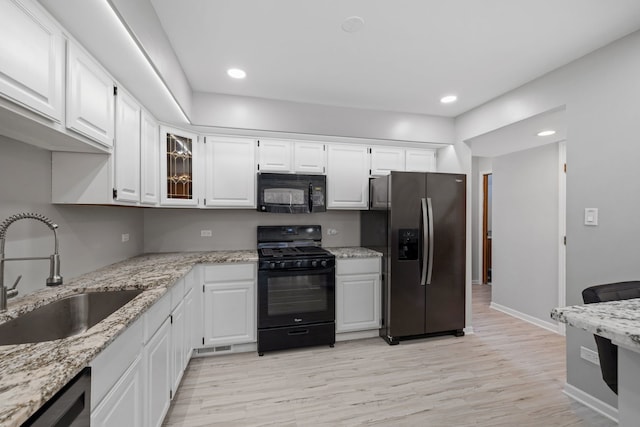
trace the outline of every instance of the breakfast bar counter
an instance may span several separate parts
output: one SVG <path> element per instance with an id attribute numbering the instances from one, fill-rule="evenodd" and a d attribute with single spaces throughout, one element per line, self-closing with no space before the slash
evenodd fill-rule
<path id="1" fill-rule="evenodd" d="M 553 319 L 609 339 L 618 346 L 618 405 L 619 423 L 620 427 L 636 426 L 640 417 L 640 299 L 623 300 L 555 308 L 550 312 Z"/>

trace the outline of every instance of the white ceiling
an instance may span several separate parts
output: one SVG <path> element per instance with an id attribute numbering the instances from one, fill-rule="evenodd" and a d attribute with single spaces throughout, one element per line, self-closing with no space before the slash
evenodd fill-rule
<path id="1" fill-rule="evenodd" d="M 543 113 L 478 136 L 466 141 L 471 148 L 473 156 L 488 157 L 496 157 L 548 144 L 566 140 L 567 135 L 566 110 L 563 108 Z M 556 130 L 555 134 L 548 136 L 541 137 L 536 134 L 544 130 Z"/>
<path id="2" fill-rule="evenodd" d="M 426 114 L 454 117 L 640 28 L 640 0 L 370 0 L 151 0 L 153 5 L 194 90 L 318 104 Z M 365 20 L 364 29 L 355 33 L 346 33 L 340 28 L 344 18 L 358 15 Z M 249 76 L 241 81 L 228 78 L 225 71 L 231 66 L 244 68 Z M 440 104 L 439 97 L 450 93 L 458 94 L 459 102 L 448 105 Z"/>

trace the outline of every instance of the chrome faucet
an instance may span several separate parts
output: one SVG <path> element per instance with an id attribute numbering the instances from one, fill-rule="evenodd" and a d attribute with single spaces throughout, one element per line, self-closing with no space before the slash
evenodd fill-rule
<path id="1" fill-rule="evenodd" d="M 63 284 L 63 279 L 60 275 L 60 259 L 58 251 L 58 242 L 56 230 L 58 226 L 46 217 L 42 215 L 31 213 L 21 213 L 10 216 L 0 224 L 0 312 L 6 311 L 7 307 L 7 300 L 14 297 L 18 294 L 17 286 L 22 276 L 19 276 L 11 288 L 5 287 L 4 280 L 4 267 L 6 261 L 43 260 L 50 260 L 50 273 L 46 281 L 46 286 L 55 286 Z M 53 231 L 54 237 L 54 253 L 48 257 L 27 257 L 5 258 L 5 243 L 6 231 L 12 223 L 22 219 L 32 219 L 40 221 L 47 225 Z"/>

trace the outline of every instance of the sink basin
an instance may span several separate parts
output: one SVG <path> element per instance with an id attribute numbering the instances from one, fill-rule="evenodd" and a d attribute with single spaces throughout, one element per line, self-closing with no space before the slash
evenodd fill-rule
<path id="1" fill-rule="evenodd" d="M 84 332 L 104 319 L 141 293 L 143 290 L 118 290 L 120 291 L 87 292 L 74 295 L 52 302 L 0 325 L 0 345 L 20 344 L 41 342 L 65 338 Z"/>

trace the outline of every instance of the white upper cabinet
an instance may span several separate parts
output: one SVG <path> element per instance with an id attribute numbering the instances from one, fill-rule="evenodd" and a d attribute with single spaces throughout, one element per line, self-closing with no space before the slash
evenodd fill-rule
<path id="1" fill-rule="evenodd" d="M 161 126 L 160 137 L 161 157 L 160 161 L 161 189 L 161 204 L 167 206 L 197 206 L 199 202 L 199 147 L 196 134 L 178 129 Z"/>
<path id="2" fill-rule="evenodd" d="M 366 209 L 368 205 L 369 154 L 366 146 L 362 145 L 340 144 L 330 144 L 328 148 L 327 193 L 329 209 Z"/>
<path id="3" fill-rule="evenodd" d="M 307 142 L 295 142 L 294 147 L 294 170 L 296 173 L 307 174 L 324 174 L 326 170 L 326 145 L 321 143 Z"/>
<path id="4" fill-rule="evenodd" d="M 436 172 L 436 163 L 435 150 L 430 149 L 410 148 L 406 148 L 406 166 L 405 170 L 409 172 Z"/>
<path id="5" fill-rule="evenodd" d="M 375 176 L 388 175 L 392 171 L 405 171 L 405 149 L 401 147 L 385 147 L 377 146 L 371 148 L 371 161 L 370 174 Z"/>
<path id="6" fill-rule="evenodd" d="M 160 149 L 159 140 L 159 125 L 152 116 L 145 111 L 142 111 L 141 119 L 140 138 L 140 179 L 141 203 L 151 205 L 157 205 L 159 202 L 159 185 L 160 181 L 159 174 Z"/>
<path id="7" fill-rule="evenodd" d="M 259 165 L 258 170 L 262 172 L 274 172 L 287 173 L 292 171 L 293 149 L 293 145 L 291 141 L 268 140 L 263 140 L 261 139 L 258 144 L 259 145 L 258 152 L 259 159 L 258 164 Z"/>
<path id="8" fill-rule="evenodd" d="M 231 208 L 256 208 L 256 143 L 255 139 L 216 136 L 214 137 L 206 137 L 205 150 L 205 203 L 206 207 Z"/>
<path id="9" fill-rule="evenodd" d="M 141 108 L 134 98 L 121 89 L 117 97 L 116 104 L 116 133 L 114 153 L 115 161 L 114 186 L 116 190 L 113 198 L 118 201 L 131 202 L 136 203 L 140 201 L 140 144 Z"/>
<path id="10" fill-rule="evenodd" d="M 66 127 L 109 147 L 113 146 L 114 134 L 114 83 L 112 79 L 102 68 L 98 63 L 73 43 L 69 41 L 67 45 L 67 106 Z"/>
<path id="11" fill-rule="evenodd" d="M 44 13 L 35 1 L 25 0 L 2 0 L 0 6 L 0 93 L 13 101 L 58 123 L 62 122 L 63 104 L 63 88 L 64 42 L 61 31 L 55 22 Z"/>

